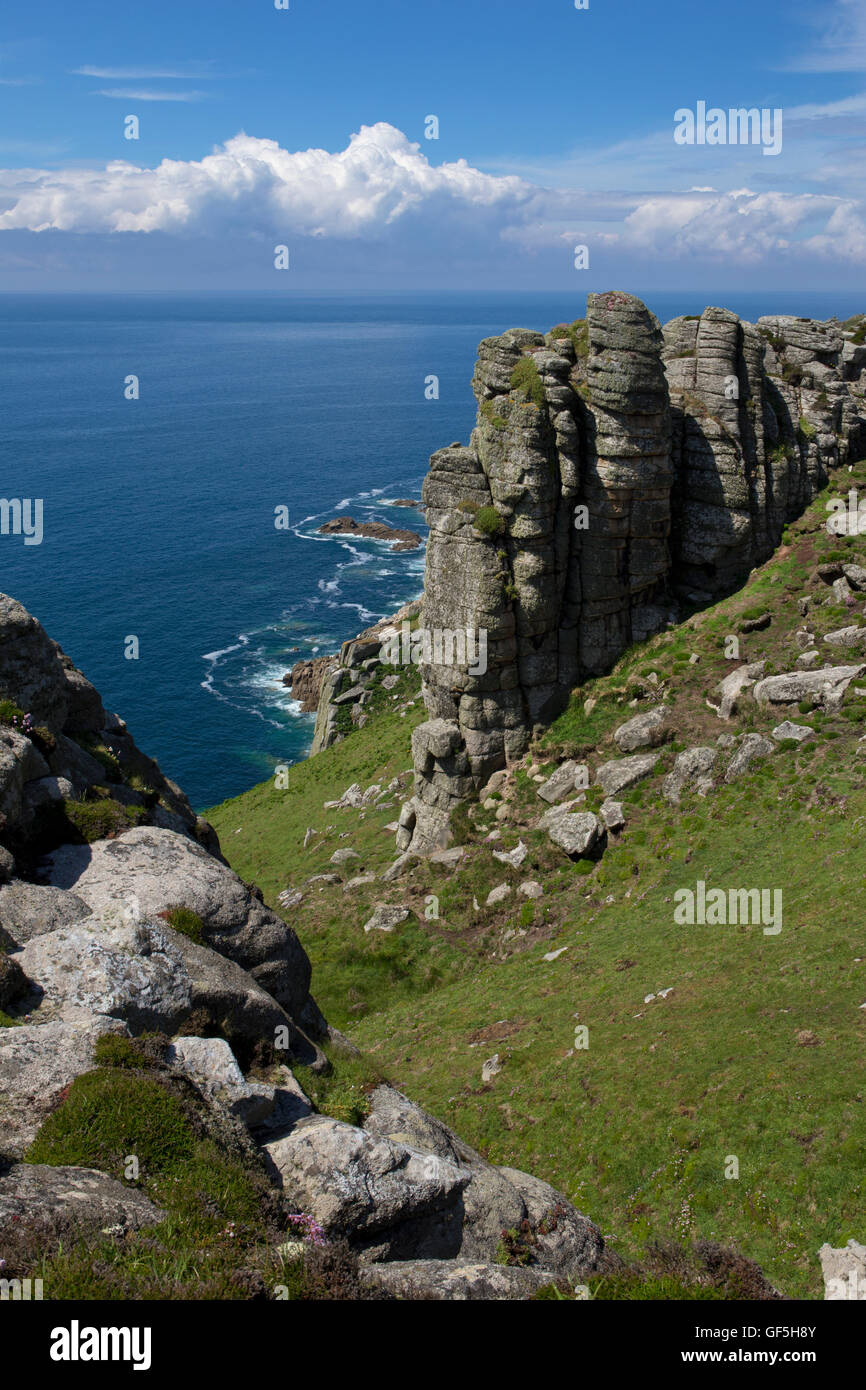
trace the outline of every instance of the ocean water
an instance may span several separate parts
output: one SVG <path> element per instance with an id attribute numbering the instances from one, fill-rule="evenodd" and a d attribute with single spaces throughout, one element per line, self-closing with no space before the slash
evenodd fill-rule
<path id="1" fill-rule="evenodd" d="M 584 297 L 546 294 L 350 298 L 0 295 L 0 496 L 43 499 L 43 543 L 27 547 L 20 536 L 0 536 L 0 587 L 30 608 L 127 723 L 139 743 L 202 809 L 271 776 L 276 765 L 304 757 L 312 735 L 312 716 L 301 716 L 281 678 L 302 657 L 326 653 L 422 590 L 424 549 L 395 555 L 386 543 L 319 535 L 320 524 L 342 513 L 426 532 L 422 512 L 392 506 L 394 498 L 419 498 L 430 452 L 455 440 L 467 441 L 476 415 L 470 380 L 478 340 L 511 326 L 546 327 L 584 314 Z M 646 292 L 642 295 L 662 320 L 719 302 L 750 318 L 773 312 L 845 317 L 866 307 L 857 293 L 688 294 Z M 140 379 L 140 399 L 125 400 L 124 382 L 133 373 Z M 274 527 L 276 507 L 289 508 L 289 530 Z M 439 378 L 439 399 L 425 399 L 425 381 Z M 129 636 L 139 640 L 139 659 L 124 656 Z"/>

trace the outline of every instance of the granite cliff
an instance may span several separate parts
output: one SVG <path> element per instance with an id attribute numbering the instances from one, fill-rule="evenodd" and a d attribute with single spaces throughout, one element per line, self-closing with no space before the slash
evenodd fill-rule
<path id="1" fill-rule="evenodd" d="M 865 347 L 858 332 L 833 322 L 770 316 L 750 325 L 725 309 L 707 308 L 701 316 L 677 318 L 664 326 L 632 295 L 615 292 L 588 296 L 586 319 L 543 334 L 519 328 L 481 342 L 473 383 L 479 414 L 469 445 L 453 444 L 432 455 L 423 493 L 429 527 L 423 620 L 427 631 L 487 633 L 486 670 L 439 662 L 421 665 L 427 720 L 414 733 L 415 794 L 402 819 L 398 846 L 422 853 L 447 843 L 451 811 L 495 772 L 524 756 L 533 734 L 559 713 L 576 684 L 609 670 L 623 650 L 677 619 L 684 605 L 699 605 L 729 592 L 774 551 L 786 522 L 797 517 L 834 470 L 866 451 Z"/>

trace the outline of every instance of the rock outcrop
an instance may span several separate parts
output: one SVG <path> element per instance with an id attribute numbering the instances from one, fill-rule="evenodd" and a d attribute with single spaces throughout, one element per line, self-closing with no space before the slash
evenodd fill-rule
<path id="1" fill-rule="evenodd" d="M 384 646 L 402 637 L 402 629 L 417 617 L 420 605 L 417 600 L 406 604 L 395 614 L 386 618 L 342 645 L 339 655 L 321 662 L 315 670 L 300 673 L 301 683 L 296 698 L 304 697 L 317 713 L 311 756 L 339 742 L 352 727 L 363 727 L 367 717 L 366 708 L 373 696 L 375 687 L 381 684 L 387 689 L 399 679 L 393 671 L 386 674 L 383 668 L 391 664 L 385 660 Z M 313 706 L 313 685 L 317 682 L 316 701 Z M 301 663 L 309 667 L 315 663 Z"/>
<path id="2" fill-rule="evenodd" d="M 555 718 L 580 680 L 609 670 L 623 650 L 678 617 L 680 601 L 705 602 L 733 588 L 778 545 L 784 525 L 799 514 L 836 467 L 866 452 L 865 350 L 851 342 L 838 324 L 769 316 L 752 325 L 717 307 L 661 326 L 639 299 L 615 292 L 588 296 L 586 319 L 545 335 L 520 328 L 481 342 L 473 383 L 479 410 L 469 445 L 455 443 L 433 455 L 423 492 L 429 526 L 423 620 L 425 630 L 485 634 L 487 657 L 483 669 L 446 661 L 422 663 L 423 695 L 429 718 L 414 734 L 415 791 L 400 827 L 420 854 L 448 843 L 450 814 L 459 802 L 525 753 L 534 731 Z"/>
<path id="3" fill-rule="evenodd" d="M 31 836 L 40 807 L 57 807 L 102 788 L 103 799 L 136 809 L 136 816 L 168 826 L 200 841 L 207 848 L 219 852 L 213 828 L 196 816 L 182 790 L 162 774 L 157 764 L 139 751 L 122 718 L 105 710 L 97 691 L 27 610 L 13 598 L 0 594 L 0 699 L 11 709 L 0 728 L 0 834 L 14 852 L 15 841 Z"/>
<path id="4" fill-rule="evenodd" d="M 327 1241 L 345 1241 L 364 1268 L 393 1263 L 394 1275 L 364 1276 L 366 1286 L 392 1298 L 530 1298 L 541 1285 L 597 1271 L 604 1250 L 600 1232 L 562 1194 L 526 1173 L 492 1166 L 441 1123 L 388 1085 L 377 1086 L 362 1125 L 318 1113 L 286 1063 L 297 1060 L 319 1074 L 331 1068 L 317 1042 L 351 1051 L 351 1044 L 328 1026 L 310 993 L 310 962 L 292 928 L 226 866 L 213 830 L 195 817 L 184 797 L 136 748 L 117 716 L 107 715 L 97 693 L 18 604 L 0 597 L 0 807 L 0 1147 L 0 1227 L 14 1223 L 19 1252 L 47 1238 L 123 1239 L 141 1228 L 160 1226 L 168 1212 L 114 1175 L 91 1168 L 33 1163 L 33 1144 L 73 1090 L 121 1067 L 132 1085 L 161 1085 L 198 1117 L 195 1124 L 259 1171 L 262 1204 L 288 1222 L 307 1221 Z M 531 1270 L 500 1264 L 502 1234 L 518 1227 L 534 1244 Z M 407 909 L 381 904 L 364 929 L 389 933 L 410 915 Z M 52 778 L 70 787 L 41 803 L 32 788 Z M 106 805 L 140 810 L 135 823 L 105 812 Z M 341 867 L 359 858 L 348 846 L 332 856 Z M 147 769 L 149 795 L 135 800 L 142 769 Z M 55 813 L 77 794 L 75 819 Z M 50 761 L 60 751 L 63 773 Z"/>
<path id="5" fill-rule="evenodd" d="M 417 549 L 422 542 L 419 534 L 408 529 L 393 528 L 383 523 L 375 522 L 358 523 L 350 516 L 344 515 L 325 523 L 317 529 L 321 534 L 332 535 L 346 535 L 389 542 L 395 552 Z"/>
<path id="6" fill-rule="evenodd" d="M 300 1118 L 287 1133 L 267 1139 L 264 1148 L 291 1207 L 311 1214 L 328 1235 L 345 1238 L 369 1262 L 437 1261 L 436 1283 L 456 1277 L 467 1263 L 495 1264 L 503 1233 L 529 1223 L 537 1243 L 536 1264 L 546 1279 L 580 1277 L 598 1271 L 604 1247 L 600 1233 L 561 1193 L 527 1173 L 491 1165 L 443 1124 L 391 1086 L 381 1085 L 372 1093 L 370 1113 L 362 1128 L 322 1115 Z"/>

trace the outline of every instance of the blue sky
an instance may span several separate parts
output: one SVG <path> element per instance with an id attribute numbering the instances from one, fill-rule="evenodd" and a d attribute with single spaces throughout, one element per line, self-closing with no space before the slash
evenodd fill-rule
<path id="1" fill-rule="evenodd" d="M 821 0 L 820 5 L 746 0 L 700 6 L 693 0 L 593 0 L 581 11 L 569 0 L 292 0 L 286 12 L 269 0 L 186 0 L 128 5 L 91 0 L 84 8 L 50 0 L 5 16 L 0 39 L 0 290 L 272 288 L 274 245 L 289 245 L 292 265 L 280 287 L 301 291 L 458 288 L 560 289 L 582 274 L 581 286 L 857 287 L 866 281 L 866 8 L 862 0 Z M 760 145 L 676 145 L 674 112 L 709 107 L 782 109 L 784 138 L 779 155 L 765 156 Z M 575 271 L 572 251 L 579 242 L 590 248 L 590 272 Z M 124 140 L 124 119 L 138 116 L 140 139 Z M 439 118 L 439 139 L 424 139 L 428 115 Z"/>

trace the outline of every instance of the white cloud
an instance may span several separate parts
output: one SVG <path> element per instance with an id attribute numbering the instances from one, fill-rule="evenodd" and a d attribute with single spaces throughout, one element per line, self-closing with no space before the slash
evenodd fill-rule
<path id="1" fill-rule="evenodd" d="M 788 64 L 788 70 L 810 72 L 866 71 L 866 11 L 861 0 L 822 0 L 813 23 L 819 35 L 807 51 Z"/>
<path id="2" fill-rule="evenodd" d="M 667 195 L 645 200 L 625 219 L 623 241 L 633 248 L 714 261 L 733 261 L 753 267 L 793 248 L 841 260 L 866 263 L 866 229 L 861 208 L 855 202 L 827 195 L 771 193 L 755 193 L 745 189 L 734 192 L 701 196 Z M 808 234 L 813 227 L 820 228 L 812 235 Z"/>
<path id="3" fill-rule="evenodd" d="M 822 104 L 816 103 L 805 104 L 784 109 L 784 117 L 787 122 L 831 119 L 866 114 L 866 92 L 857 95 Z"/>
<path id="4" fill-rule="evenodd" d="M 97 90 L 93 94 L 101 97 L 152 102 L 195 102 L 206 98 L 206 93 L 193 90 L 182 92 L 159 91 L 143 89 L 114 88 Z"/>
<path id="5" fill-rule="evenodd" d="M 754 266 L 803 253 L 866 266 L 866 227 L 862 204 L 850 195 L 739 189 L 725 192 L 707 186 L 636 191 L 542 187 L 514 175 L 491 176 L 461 160 L 434 166 L 420 147 L 388 123 L 362 127 L 342 151 L 283 149 L 276 141 L 240 134 L 199 161 L 164 160 L 153 169 L 118 160 L 103 168 L 0 170 L 0 229 L 86 233 L 155 233 L 201 237 L 265 236 L 279 242 L 303 239 L 403 243 L 410 258 L 430 247 L 493 260 L 497 247 L 534 255 L 553 252 L 559 264 L 573 239 L 628 254 Z"/>
<path id="6" fill-rule="evenodd" d="M 154 170 L 117 160 L 102 170 L 0 171 L 0 196 L 8 205 L 0 217 L 0 228 L 57 229 L 72 231 L 158 231 L 216 234 L 225 229 L 338 237 L 355 237 L 375 233 L 423 206 L 442 217 L 450 206 L 462 209 L 516 208 L 533 190 L 516 177 L 494 178 L 473 168 L 464 160 L 433 167 L 403 133 L 382 122 L 353 135 L 346 149 L 335 154 L 318 148 L 291 153 L 274 141 L 239 134 L 200 161 L 163 160 Z"/>
<path id="7" fill-rule="evenodd" d="M 169 68 L 149 67 L 110 67 L 84 66 L 71 70 L 73 74 L 108 80 L 190 79 L 197 80 L 206 79 L 213 75 L 207 71 L 207 65 L 191 65 L 185 68 L 182 66 Z"/>

